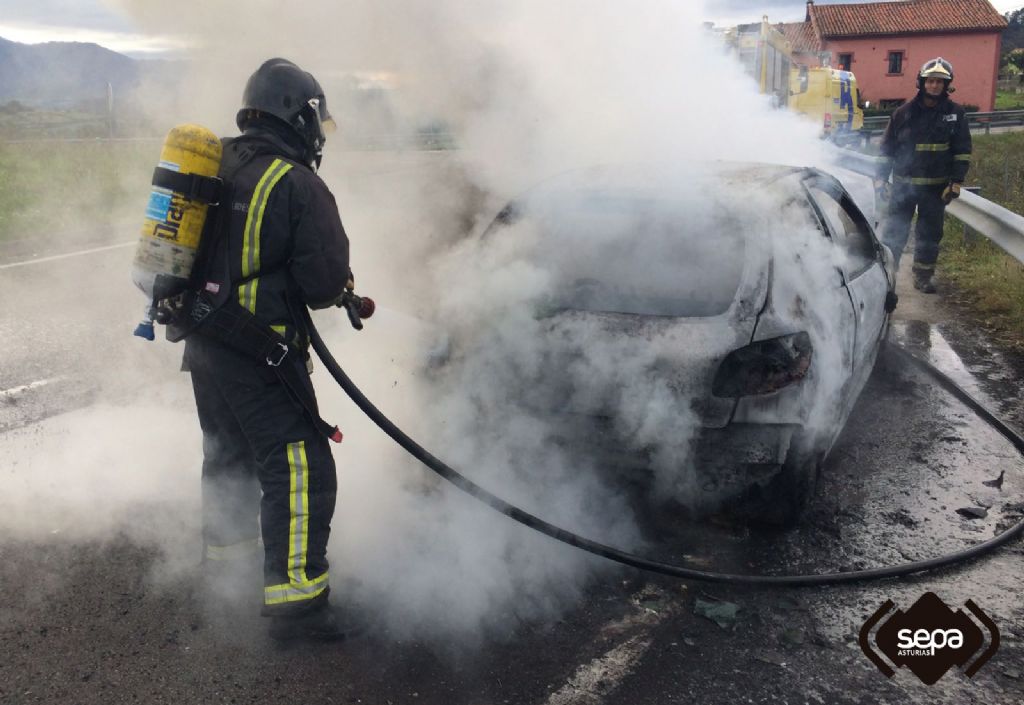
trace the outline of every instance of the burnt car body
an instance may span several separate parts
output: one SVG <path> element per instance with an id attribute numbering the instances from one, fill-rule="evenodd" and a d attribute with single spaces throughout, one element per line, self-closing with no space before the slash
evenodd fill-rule
<path id="1" fill-rule="evenodd" d="M 536 326 L 528 335 L 544 340 L 536 363 L 524 366 L 522 353 L 514 355 L 523 381 L 516 400 L 533 413 L 545 414 L 562 446 L 597 456 L 620 472 L 653 471 L 664 494 L 700 509 L 734 508 L 750 518 L 788 524 L 798 518 L 813 491 L 818 472 L 872 370 L 895 301 L 892 257 L 840 181 L 819 169 L 756 164 L 715 164 L 685 171 L 632 167 L 603 167 L 566 174 L 544 182 L 507 205 L 480 236 L 483 249 L 511 238 L 526 242 L 514 256 L 540 266 L 550 282 L 534 303 Z"/>

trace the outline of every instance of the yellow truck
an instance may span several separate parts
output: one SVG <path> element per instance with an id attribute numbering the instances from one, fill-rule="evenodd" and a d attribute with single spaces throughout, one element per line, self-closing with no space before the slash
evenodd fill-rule
<path id="1" fill-rule="evenodd" d="M 785 107 L 816 121 L 822 128 L 823 136 L 841 143 L 855 140 L 863 124 L 863 112 L 860 105 L 855 76 L 850 72 L 824 67 L 811 68 L 794 63 L 791 45 L 785 35 L 769 24 L 766 17 L 759 23 L 740 25 L 727 31 L 725 35 L 726 44 L 757 83 L 760 93 L 771 96 L 775 107 Z"/>
<path id="2" fill-rule="evenodd" d="M 860 106 L 856 79 L 852 72 L 825 67 L 809 68 L 805 66 L 797 66 L 792 70 L 789 108 L 814 120 L 822 127 L 823 135 L 841 144 L 858 139 L 857 132 L 863 127 L 864 115 Z"/>

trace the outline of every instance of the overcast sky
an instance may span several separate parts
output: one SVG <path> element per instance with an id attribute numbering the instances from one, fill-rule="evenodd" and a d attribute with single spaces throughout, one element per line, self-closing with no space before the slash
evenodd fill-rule
<path id="1" fill-rule="evenodd" d="M 187 45 L 186 39 L 169 34 L 161 36 L 138 31 L 127 17 L 117 9 L 126 0 L 0 0 L 0 37 L 18 42 L 73 41 L 94 42 L 114 50 L 136 56 L 157 56 L 179 51 Z M 805 0 L 705 0 L 706 19 L 720 25 L 756 20 L 765 14 L 773 21 L 791 21 L 804 19 Z M 1024 0 L 993 0 L 992 5 L 1002 13 L 1024 6 Z M 188 0 L 177 0 L 183 12 L 187 11 Z M 832 4 L 843 0 L 818 0 L 819 4 Z"/>

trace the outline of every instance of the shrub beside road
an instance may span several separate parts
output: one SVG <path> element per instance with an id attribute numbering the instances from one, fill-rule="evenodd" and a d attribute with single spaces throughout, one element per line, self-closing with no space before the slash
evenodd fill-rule
<path id="1" fill-rule="evenodd" d="M 1010 92 L 1012 91 L 997 90 L 994 110 L 1017 110 L 1024 109 L 1024 93 Z"/>

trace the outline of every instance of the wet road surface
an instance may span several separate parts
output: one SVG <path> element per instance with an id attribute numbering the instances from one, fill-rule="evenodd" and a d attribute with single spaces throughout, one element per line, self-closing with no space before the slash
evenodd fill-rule
<path id="1" fill-rule="evenodd" d="M 45 539 L 0 543 L 0 594 L 7 596 L 0 621 L 0 701 L 13 703 L 58 702 L 267 702 L 281 698 L 340 703 L 665 703 L 669 702 L 1016 703 L 1023 699 L 1024 613 L 1019 597 L 1024 570 L 1024 546 L 1016 544 L 972 565 L 905 580 L 842 587 L 769 590 L 680 582 L 619 569 L 591 585 L 583 601 L 554 623 L 523 623 L 502 639 L 466 644 L 411 639 L 380 629 L 347 644 L 281 649 L 267 639 L 255 608 L 259 600 L 223 602 L 203 580 L 199 566 L 167 573 L 167 540 L 109 539 L 82 542 L 55 535 Z M 1024 480 L 1013 449 L 927 380 L 885 354 L 827 466 L 809 521 L 790 532 L 762 533 L 730 525 L 689 525 L 670 517 L 658 517 L 651 550 L 664 557 L 735 572 L 829 572 L 918 560 L 983 540 L 1019 516 Z M 888 598 L 905 610 L 926 591 L 933 591 L 955 610 L 972 598 L 999 626 L 1003 643 L 995 657 L 970 681 L 955 669 L 929 687 L 904 670 L 888 680 L 864 657 L 855 639 L 864 620 Z M 738 605 L 738 612 L 718 624 L 695 612 L 700 602 Z M 194 525 L 182 519 L 179 552 L 197 544 Z M 986 520 L 969 520 L 954 511 L 965 505 L 990 507 Z M 154 502 L 145 513 L 175 515 L 175 503 Z M 981 484 L 1006 471 L 1000 490 Z"/>

